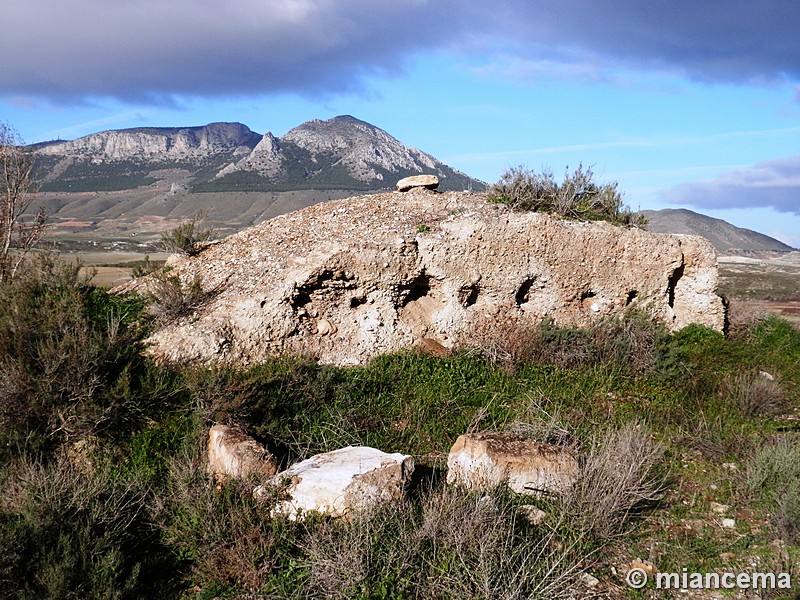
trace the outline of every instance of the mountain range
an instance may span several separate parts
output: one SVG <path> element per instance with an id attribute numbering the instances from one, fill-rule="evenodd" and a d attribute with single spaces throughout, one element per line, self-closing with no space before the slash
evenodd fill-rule
<path id="1" fill-rule="evenodd" d="M 235 231 L 277 215 L 329 199 L 393 188 L 397 180 L 412 174 L 429 173 L 439 176 L 441 190 L 485 190 L 485 183 L 465 175 L 424 152 L 408 147 L 381 129 L 346 114 L 327 120 L 310 120 L 277 137 L 269 132 L 260 135 L 241 123 L 213 123 L 203 126 L 176 128 L 151 127 L 104 131 L 69 141 L 57 140 L 31 146 L 37 155 L 37 176 L 42 185 L 41 199 L 53 222 L 66 231 L 72 226 L 109 228 L 125 231 L 144 221 L 168 224 L 204 211 L 222 232 Z M 648 228 L 656 232 L 694 234 L 709 238 L 719 255 L 766 257 L 786 254 L 793 249 L 775 239 L 686 209 L 667 209 L 658 211 L 643 211 L 650 221 Z"/>
<path id="2" fill-rule="evenodd" d="M 397 180 L 408 175 L 427 173 L 439 175 L 442 190 L 483 189 L 484 184 L 461 173 L 422 151 L 406 146 L 379 128 L 350 116 L 339 116 L 326 121 L 312 120 L 295 127 L 279 138 L 268 132 L 262 135 L 239 123 L 212 123 L 204 126 L 180 128 L 141 128 L 105 131 L 70 141 L 54 141 L 36 145 L 38 173 L 45 192 L 119 191 L 148 186 L 167 178 L 193 192 L 320 190 L 374 190 L 392 188 Z"/>
<path id="3" fill-rule="evenodd" d="M 687 209 L 678 209 L 646 210 L 641 212 L 648 218 L 647 228 L 651 231 L 663 233 L 700 235 L 710 241 L 719 256 L 749 256 L 755 258 L 771 258 L 792 252 L 794 249 L 786 244 L 767 235 L 744 228 L 737 227 L 723 220 L 704 215 Z"/>

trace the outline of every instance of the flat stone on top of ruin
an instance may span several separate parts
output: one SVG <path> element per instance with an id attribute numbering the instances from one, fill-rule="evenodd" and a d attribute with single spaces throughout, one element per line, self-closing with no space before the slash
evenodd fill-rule
<path id="1" fill-rule="evenodd" d="M 402 179 L 397 182 L 396 187 L 397 191 L 404 192 L 410 190 L 416 187 L 422 187 L 433 190 L 438 188 L 439 184 L 439 178 L 434 175 L 424 174 L 426 175 L 416 175 L 407 177 Z"/>

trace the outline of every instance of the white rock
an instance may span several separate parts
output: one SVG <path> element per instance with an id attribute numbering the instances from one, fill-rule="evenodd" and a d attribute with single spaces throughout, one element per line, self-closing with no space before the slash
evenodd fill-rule
<path id="1" fill-rule="evenodd" d="M 274 476 L 265 486 L 260 486 L 254 490 L 254 497 L 261 499 L 269 498 L 274 490 L 280 499 L 273 510 L 273 514 L 282 514 L 293 520 L 302 519 L 305 512 L 318 512 L 338 517 L 378 504 L 400 499 L 404 496 L 414 470 L 414 460 L 411 456 L 398 453 L 388 454 L 372 447 L 348 447 L 311 457 Z"/>
<path id="2" fill-rule="evenodd" d="M 238 479 L 244 479 L 255 473 L 265 477 L 272 477 L 277 473 L 279 465 L 277 460 L 259 443 L 239 429 L 217 424 L 213 426 L 209 432 L 207 448 L 208 463 L 207 468 L 208 472 L 213 475 L 218 482 L 223 482 L 229 478 Z"/>
<path id="3" fill-rule="evenodd" d="M 519 494 L 558 493 L 565 491 L 571 484 L 578 471 L 578 465 L 574 456 L 562 447 L 539 443 L 511 433 L 482 432 L 460 435 L 449 453 L 447 483 L 460 485 L 470 489 L 487 489 L 506 483 L 510 489 Z"/>
<path id="4" fill-rule="evenodd" d="M 434 189 L 438 188 L 439 182 L 439 178 L 434 175 L 417 175 L 404 178 L 398 181 L 396 185 L 396 189 L 401 192 L 410 190 L 415 187 L 424 187 L 430 189 Z"/>

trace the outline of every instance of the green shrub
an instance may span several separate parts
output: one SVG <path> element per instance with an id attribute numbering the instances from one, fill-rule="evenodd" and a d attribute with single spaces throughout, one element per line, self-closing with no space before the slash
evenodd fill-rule
<path id="1" fill-rule="evenodd" d="M 198 583 L 208 590 L 235 590 L 253 592 L 284 587 L 296 590 L 300 587 L 306 570 L 299 566 L 301 530 L 299 526 L 282 519 L 272 519 L 269 515 L 270 505 L 255 502 L 252 496 L 252 488 L 242 484 L 231 483 L 219 491 L 213 487 L 196 453 L 190 451 L 184 455 L 180 454 L 171 461 L 170 474 L 164 497 L 164 509 L 158 519 L 165 543 L 172 549 L 173 554 L 182 558 L 184 565 L 182 573 L 186 587 Z"/>
<path id="2" fill-rule="evenodd" d="M 214 233 L 213 228 L 203 228 L 201 225 L 205 218 L 205 214 L 199 213 L 190 220 L 167 232 L 164 232 L 161 237 L 161 245 L 164 251 L 192 256 L 199 254 L 207 245 Z"/>
<path id="3" fill-rule="evenodd" d="M 747 485 L 753 495 L 767 504 L 772 514 L 772 521 L 782 538 L 789 543 L 796 544 L 800 542 L 800 436 L 785 436 L 776 443 L 764 445 L 746 462 L 745 476 Z"/>
<path id="4" fill-rule="evenodd" d="M 623 204 L 623 200 L 616 183 L 602 184 L 595 183 L 593 170 L 580 165 L 572 172 L 566 169 L 562 183 L 557 183 L 552 172 L 548 170 L 537 173 L 521 166 L 511 168 L 505 171 L 498 182 L 488 187 L 489 201 L 510 205 L 515 210 L 552 213 L 570 219 L 604 220 L 619 224 L 634 225 L 644 225 L 648 221 L 641 215 L 633 212 Z"/>
<path id="5" fill-rule="evenodd" d="M 149 309 L 159 320 L 166 321 L 187 315 L 198 308 L 208 296 L 203 288 L 201 275 L 197 274 L 187 283 L 183 282 L 178 274 L 169 271 L 162 270 L 152 273 L 148 294 L 150 302 Z"/>
<path id="6" fill-rule="evenodd" d="M 159 542 L 158 533 L 149 518 L 150 504 L 148 491 L 134 481 L 125 481 L 102 472 L 80 472 L 67 462 L 60 461 L 50 466 L 24 461 L 17 465 L 11 481 L 6 483 L 0 515 L 0 596 L 8 598 L 53 599 L 116 599 L 169 596 L 177 592 L 172 584 L 174 569 L 170 556 Z"/>
<path id="7" fill-rule="evenodd" d="M 63 441 L 80 438 L 105 430 L 125 416 L 114 398 L 103 393 L 104 386 L 113 384 L 135 362 L 145 330 L 140 321 L 142 303 L 135 298 L 109 296 L 106 292 L 90 287 L 79 275 L 80 265 L 59 262 L 54 256 L 42 254 L 28 264 L 11 285 L 5 286 L 0 290 L 0 433 L 11 447 L 32 449 L 56 446 Z"/>

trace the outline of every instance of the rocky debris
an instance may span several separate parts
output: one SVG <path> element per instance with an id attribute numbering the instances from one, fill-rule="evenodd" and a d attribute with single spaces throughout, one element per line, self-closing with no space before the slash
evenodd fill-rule
<path id="1" fill-rule="evenodd" d="M 710 504 L 711 511 L 718 514 L 723 514 L 727 513 L 730 509 L 730 505 L 723 504 L 711 501 Z"/>
<path id="2" fill-rule="evenodd" d="M 486 333 L 551 319 L 559 326 L 589 326 L 599 319 L 621 315 L 629 308 L 640 309 L 673 331 L 695 322 L 722 331 L 724 319 L 723 301 L 717 296 L 717 262 L 711 245 L 703 238 L 660 234 L 598 222 L 569 221 L 539 213 L 516 212 L 503 205 L 488 203 L 486 195 L 463 192 L 436 193 L 417 188 L 402 194 L 391 192 L 331 201 L 280 216 L 233 235 L 196 256 L 180 258 L 172 269 L 187 286 L 198 277 L 208 297 L 194 313 L 165 324 L 149 338 L 149 352 L 164 361 L 245 366 L 284 352 L 315 356 L 320 362 L 341 365 L 364 364 L 375 356 L 415 346 L 427 338 L 448 349 L 480 344 Z M 150 279 L 142 277 L 116 290 L 148 292 Z"/>
<path id="3" fill-rule="evenodd" d="M 516 434 L 493 432 L 482 432 L 459 436 L 449 453 L 447 483 L 460 485 L 469 489 L 482 490 L 505 484 L 517 494 L 560 493 L 568 489 L 578 472 L 578 464 L 574 456 L 562 447 L 536 442 Z"/>
<path id="4" fill-rule="evenodd" d="M 278 461 L 258 442 L 239 429 L 218 424 L 213 426 L 209 432 L 207 448 L 208 463 L 207 470 L 220 484 L 229 479 L 245 479 L 254 474 L 267 478 L 275 475 L 279 467 Z"/>
<path id="5" fill-rule="evenodd" d="M 439 185 L 439 178 L 434 175 L 417 175 L 406 177 L 398 181 L 396 185 L 396 189 L 401 192 L 406 192 L 416 187 L 420 187 L 431 190 L 437 189 Z"/>
<path id="6" fill-rule="evenodd" d="M 518 508 L 518 513 L 526 519 L 530 524 L 538 525 L 544 522 L 547 517 L 547 513 L 534 505 L 523 505 Z"/>
<path id="7" fill-rule="evenodd" d="M 588 588 L 594 588 L 600 584 L 600 580 L 587 572 L 582 572 L 579 576 L 579 580 Z"/>
<path id="8" fill-rule="evenodd" d="M 414 457 L 398 453 L 388 454 L 372 447 L 348 447 L 311 457 L 274 476 L 266 485 L 257 487 L 254 493 L 255 498 L 266 499 L 277 493 L 278 501 L 272 513 L 284 515 L 293 520 L 301 519 L 306 512 L 320 512 L 336 517 L 344 516 L 353 511 L 403 498 L 410 483 L 414 468 Z"/>
<path id="9" fill-rule="evenodd" d="M 657 571 L 657 567 L 650 561 L 637 558 L 632 561 L 628 566 L 622 569 L 626 571 L 636 569 L 643 571 L 649 576 L 654 576 Z"/>
<path id="10" fill-rule="evenodd" d="M 431 356 L 445 357 L 453 355 L 453 351 L 435 340 L 431 338 L 422 338 L 417 345 L 417 349 L 422 353 Z"/>
<path id="11" fill-rule="evenodd" d="M 89 475 L 93 473 L 95 468 L 95 454 L 99 447 L 95 436 L 87 436 L 68 445 L 66 449 L 66 455 L 69 462 L 77 471 L 84 475 Z"/>

